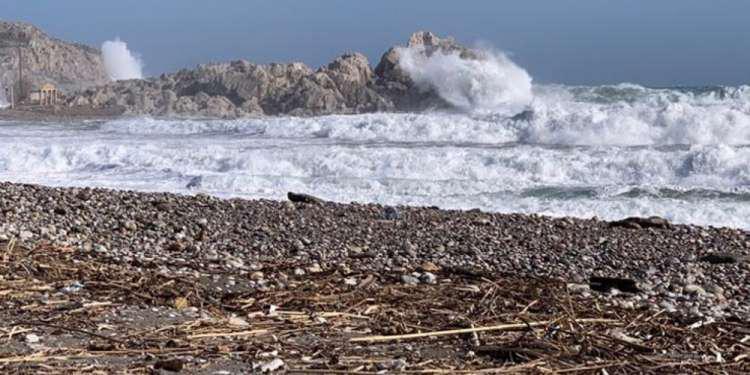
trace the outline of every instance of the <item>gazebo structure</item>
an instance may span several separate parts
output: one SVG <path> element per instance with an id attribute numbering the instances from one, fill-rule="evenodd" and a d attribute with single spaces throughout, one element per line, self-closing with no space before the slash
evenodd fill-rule
<path id="1" fill-rule="evenodd" d="M 60 93 L 54 85 L 48 83 L 41 86 L 41 88 L 37 91 L 32 92 L 30 96 L 30 100 L 32 104 L 37 104 L 43 106 L 49 106 L 54 105 L 58 103 L 60 98 Z"/>
<path id="2" fill-rule="evenodd" d="M 59 97 L 59 92 L 55 86 L 49 83 L 42 86 L 40 90 L 40 104 L 45 106 L 54 105 L 58 103 Z"/>

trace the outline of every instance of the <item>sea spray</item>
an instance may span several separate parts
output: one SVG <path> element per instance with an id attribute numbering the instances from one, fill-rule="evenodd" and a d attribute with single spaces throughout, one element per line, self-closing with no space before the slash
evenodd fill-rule
<path id="1" fill-rule="evenodd" d="M 217 196 L 284 199 L 287 191 L 306 191 L 332 201 L 377 202 L 388 205 L 408 204 L 505 212 L 520 212 L 620 219 L 629 216 L 664 216 L 675 222 L 750 228 L 750 91 L 747 86 L 734 87 L 655 89 L 630 84 L 592 87 L 534 85 L 533 115 L 512 117 L 457 112 L 387 113 L 309 117 L 266 117 L 224 120 L 123 118 L 108 122 L 43 124 L 4 121 L 0 141 L 0 180 L 63 186 L 94 186 L 138 190 L 212 194 Z"/>
<path id="2" fill-rule="evenodd" d="M 710 145 L 725 144 L 741 146 L 750 144 L 750 98 L 748 86 L 683 89 L 654 89 L 632 84 L 600 86 L 536 86 L 532 118 L 521 123 L 507 123 L 519 131 L 518 142 L 532 144 L 617 146 L 678 145 Z"/>
<path id="3" fill-rule="evenodd" d="M 110 78 L 113 80 L 143 79 L 143 62 L 138 56 L 133 54 L 128 48 L 127 43 L 117 38 L 115 40 L 107 41 L 102 44 L 102 54 L 106 71 Z"/>
<path id="4" fill-rule="evenodd" d="M 404 70 L 417 85 L 425 89 L 433 89 L 446 101 L 457 108 L 467 112 L 480 113 L 493 113 L 511 116 L 521 112 L 532 102 L 532 79 L 528 73 L 512 61 L 503 53 L 486 49 L 476 49 L 477 58 L 462 58 L 458 51 L 450 52 L 439 51 L 427 55 L 420 45 L 407 48 L 399 48 L 399 67 Z"/>

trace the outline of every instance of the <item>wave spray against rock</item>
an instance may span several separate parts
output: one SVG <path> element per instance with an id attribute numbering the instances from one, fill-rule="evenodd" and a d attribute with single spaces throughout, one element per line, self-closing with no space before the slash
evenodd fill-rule
<path id="1" fill-rule="evenodd" d="M 106 71 L 110 78 L 115 81 L 133 79 L 143 79 L 143 63 L 139 56 L 135 55 L 129 50 L 126 42 L 116 38 L 115 40 L 107 41 L 102 44 L 102 54 Z"/>
<path id="2" fill-rule="evenodd" d="M 512 116 L 521 112 L 530 104 L 533 98 L 532 89 L 532 79 L 528 73 L 512 61 L 503 53 L 486 49 L 473 50 L 476 54 L 476 58 L 464 58 L 458 51 L 446 52 L 441 50 L 431 54 L 425 53 L 424 48 L 419 45 L 406 48 L 399 48 L 399 65 L 417 85 L 425 89 L 433 89 L 446 101 L 457 108 L 466 112 L 493 113 Z"/>

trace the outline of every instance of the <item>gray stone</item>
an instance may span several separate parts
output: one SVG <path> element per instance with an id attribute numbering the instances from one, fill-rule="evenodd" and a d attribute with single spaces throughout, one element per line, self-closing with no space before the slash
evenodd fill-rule
<path id="1" fill-rule="evenodd" d="M 693 284 L 687 284 L 683 289 L 684 293 L 698 295 L 704 295 L 707 293 L 706 292 L 701 286 Z"/>
<path id="2" fill-rule="evenodd" d="M 404 284 L 411 285 L 416 285 L 420 283 L 420 280 L 416 277 L 409 275 L 403 275 L 401 276 L 401 280 Z"/>
<path id="3" fill-rule="evenodd" d="M 437 276 L 432 273 L 428 272 L 425 272 L 421 274 L 419 278 L 421 282 L 428 284 L 435 284 L 437 281 Z"/>
<path id="4" fill-rule="evenodd" d="M 258 65 L 244 60 L 201 65 L 196 68 L 145 80 L 120 81 L 74 93 L 67 102 L 69 106 L 85 105 L 97 108 L 118 107 L 129 115 L 178 116 L 199 116 L 217 118 L 232 118 L 263 115 L 286 115 L 305 116 L 435 108 L 450 108 L 449 104 L 433 91 L 415 85 L 408 76 L 398 67 L 400 47 L 393 47 L 385 54 L 374 72 L 365 56 L 359 53 L 344 54 L 325 66 L 315 70 L 301 63 Z M 426 55 L 442 52 L 459 52 L 462 58 L 471 59 L 479 58 L 478 53 L 462 46 L 449 38 L 442 39 L 429 32 L 417 32 L 410 37 L 408 47 Z"/>

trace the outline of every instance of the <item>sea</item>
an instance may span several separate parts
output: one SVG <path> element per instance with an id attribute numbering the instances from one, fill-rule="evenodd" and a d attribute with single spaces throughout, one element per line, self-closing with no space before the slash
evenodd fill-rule
<path id="1" fill-rule="evenodd" d="M 307 193 L 336 202 L 369 202 L 387 205 L 436 206 L 447 209 L 479 209 L 490 212 L 523 213 L 605 219 L 658 215 L 674 222 L 750 229 L 750 86 L 726 87 L 650 88 L 632 84 L 593 86 L 533 85 L 523 109 L 492 111 L 498 100 L 475 100 L 489 92 L 479 80 L 446 88 L 467 106 L 482 102 L 481 110 L 429 110 L 417 113 L 383 113 L 310 117 L 272 117 L 231 120 L 124 118 L 115 120 L 54 123 L 0 122 L 0 180 L 54 186 L 98 187 L 260 199 L 284 199 L 288 191 Z"/>

